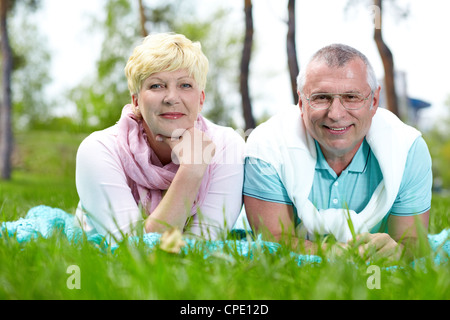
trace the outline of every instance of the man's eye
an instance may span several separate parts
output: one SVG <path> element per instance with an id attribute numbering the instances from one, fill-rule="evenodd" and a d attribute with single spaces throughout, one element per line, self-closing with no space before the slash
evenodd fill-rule
<path id="1" fill-rule="evenodd" d="M 342 95 L 342 96 L 345 101 L 354 102 L 358 102 L 364 99 L 359 95 L 357 94 L 344 94 L 346 95 Z"/>
<path id="2" fill-rule="evenodd" d="M 311 98 L 312 101 L 317 102 L 326 102 L 330 101 L 331 98 L 330 95 L 322 94 L 316 94 L 318 95 L 313 95 Z"/>

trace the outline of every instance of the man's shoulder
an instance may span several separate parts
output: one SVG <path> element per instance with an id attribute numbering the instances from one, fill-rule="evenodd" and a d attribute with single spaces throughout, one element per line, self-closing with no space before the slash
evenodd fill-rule
<path id="1" fill-rule="evenodd" d="M 420 136 L 416 138 L 416 139 L 413 143 L 409 151 L 407 161 L 407 165 L 408 163 L 411 167 L 411 163 L 419 164 L 419 162 L 423 166 L 431 167 L 431 156 L 426 142 L 422 136 Z"/>
<path id="2" fill-rule="evenodd" d="M 295 123 L 301 118 L 300 107 L 297 105 L 286 105 L 281 108 L 273 115 L 266 121 L 262 123 L 255 128 L 256 129 L 260 128 L 265 129 L 269 128 L 273 129 L 277 127 L 277 126 L 281 126 L 286 125 L 290 123 Z"/>
<path id="3" fill-rule="evenodd" d="M 275 114 L 266 121 L 258 125 L 250 134 L 247 143 L 268 144 L 285 144 L 286 140 L 294 138 L 297 134 L 302 132 L 303 122 L 301 116 L 299 105 L 287 105 L 282 108 Z"/>

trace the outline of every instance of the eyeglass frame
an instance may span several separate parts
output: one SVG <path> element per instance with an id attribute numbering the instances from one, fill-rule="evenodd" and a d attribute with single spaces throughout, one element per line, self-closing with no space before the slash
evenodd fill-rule
<path id="1" fill-rule="evenodd" d="M 356 111 L 362 109 L 365 105 L 366 102 L 372 94 L 373 97 L 374 92 L 372 89 L 371 91 L 367 97 L 363 99 L 363 103 L 362 103 L 361 107 L 360 107 L 356 109 L 350 109 L 345 106 L 342 100 L 342 95 L 345 94 L 351 94 L 349 93 L 330 93 L 320 92 L 312 94 L 308 99 L 302 92 L 303 97 L 308 101 L 308 104 L 312 109 L 317 110 L 328 110 L 331 106 L 333 103 L 336 96 L 339 96 L 339 100 L 344 109 L 352 111 Z M 310 99 L 312 95 L 318 95 L 321 94 L 328 95 L 332 97 L 332 99 L 328 107 L 326 108 L 317 108 L 312 106 L 310 102 Z"/>

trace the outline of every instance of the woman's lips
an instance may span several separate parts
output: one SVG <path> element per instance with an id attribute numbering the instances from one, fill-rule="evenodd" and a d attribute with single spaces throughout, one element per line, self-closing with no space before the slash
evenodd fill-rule
<path id="1" fill-rule="evenodd" d="M 166 113 L 160 114 L 160 117 L 167 119 L 174 120 L 178 119 L 184 116 L 184 114 L 183 113 L 173 112 L 170 112 Z"/>

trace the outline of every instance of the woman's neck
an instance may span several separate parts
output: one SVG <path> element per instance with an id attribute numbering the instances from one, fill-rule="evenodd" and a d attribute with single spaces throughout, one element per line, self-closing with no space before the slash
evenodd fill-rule
<path id="1" fill-rule="evenodd" d="M 163 142 L 157 141 L 154 135 L 149 128 L 147 124 L 143 120 L 143 126 L 147 136 L 147 142 L 149 146 L 154 152 L 162 164 L 163 166 L 168 164 L 173 161 L 172 160 L 172 151 L 169 145 Z"/>

